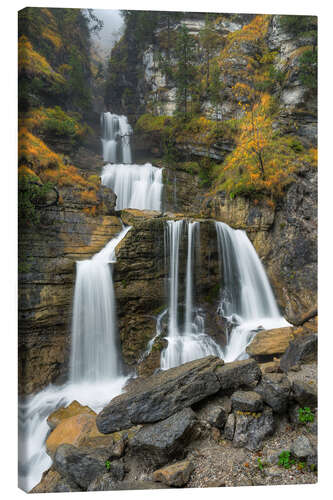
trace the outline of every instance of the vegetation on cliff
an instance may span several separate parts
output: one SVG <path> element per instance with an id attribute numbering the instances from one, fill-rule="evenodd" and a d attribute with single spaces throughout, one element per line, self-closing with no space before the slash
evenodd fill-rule
<path id="1" fill-rule="evenodd" d="M 26 8 L 19 12 L 19 39 L 18 50 L 19 84 L 19 220 L 21 225 L 39 224 L 42 209 L 48 204 L 40 202 L 51 191 L 56 192 L 64 186 L 74 186 L 73 194 L 91 210 L 91 204 L 97 205 L 97 183 L 84 178 L 65 156 L 57 150 L 58 144 L 67 143 L 69 148 L 79 145 L 90 134 L 90 130 L 84 120 L 87 112 L 91 109 L 91 99 L 90 82 L 91 78 L 90 59 L 90 32 L 100 29 L 101 24 L 91 12 L 78 9 L 70 9 Z M 58 196 L 57 203 L 62 203 L 62 197 Z"/>

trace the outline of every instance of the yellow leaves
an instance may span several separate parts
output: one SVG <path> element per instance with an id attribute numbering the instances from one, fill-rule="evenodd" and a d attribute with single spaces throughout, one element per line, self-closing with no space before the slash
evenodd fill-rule
<path id="1" fill-rule="evenodd" d="M 31 76 L 38 76 L 43 77 L 49 80 L 60 82 L 65 82 L 63 76 L 54 71 L 46 59 L 46 58 L 41 55 L 33 49 L 32 45 L 26 36 L 22 35 L 19 40 L 18 47 L 18 65 L 20 73 L 25 73 Z"/>
<path id="2" fill-rule="evenodd" d="M 42 36 L 50 41 L 56 50 L 58 50 L 60 49 L 62 45 L 62 41 L 60 35 L 48 27 L 47 27 L 43 30 L 42 35 Z"/>

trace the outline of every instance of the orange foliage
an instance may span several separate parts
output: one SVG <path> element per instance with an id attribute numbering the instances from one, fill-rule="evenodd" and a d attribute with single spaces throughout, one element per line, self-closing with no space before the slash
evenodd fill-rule
<path id="1" fill-rule="evenodd" d="M 56 81 L 60 83 L 64 83 L 65 81 L 62 75 L 53 70 L 48 62 L 45 57 L 44 57 L 34 50 L 31 43 L 25 35 L 22 35 L 19 40 L 18 47 L 18 61 L 19 73 L 24 72 L 32 76 L 38 76 L 43 77 L 49 80 Z"/>

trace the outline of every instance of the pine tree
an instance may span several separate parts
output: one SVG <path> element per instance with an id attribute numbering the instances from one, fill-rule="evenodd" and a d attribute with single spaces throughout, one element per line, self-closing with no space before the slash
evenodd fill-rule
<path id="1" fill-rule="evenodd" d="M 174 76 L 177 89 L 177 97 L 178 109 L 183 112 L 186 117 L 188 110 L 188 100 L 193 97 L 195 87 L 196 69 L 194 64 L 195 62 L 195 40 L 190 34 L 188 28 L 184 25 L 182 25 L 178 33 L 175 53 L 177 60 L 177 68 Z"/>

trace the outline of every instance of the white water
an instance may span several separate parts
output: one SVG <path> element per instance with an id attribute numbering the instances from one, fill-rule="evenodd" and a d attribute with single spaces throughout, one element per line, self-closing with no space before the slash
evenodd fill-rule
<path id="1" fill-rule="evenodd" d="M 220 348 L 211 337 L 205 334 L 204 317 L 201 311 L 193 307 L 193 279 L 195 264 L 194 254 L 195 244 L 195 237 L 199 232 L 198 222 L 187 222 L 187 228 L 188 232 L 187 239 L 186 289 L 185 294 L 185 320 L 182 329 L 179 324 L 179 253 L 184 224 L 183 220 L 167 222 L 167 230 L 169 250 L 169 294 L 167 347 L 161 352 L 161 369 L 165 370 L 193 360 L 201 358 L 209 355 L 222 356 L 222 352 Z"/>
<path id="2" fill-rule="evenodd" d="M 130 141 L 130 137 L 132 133 L 132 129 L 125 116 L 120 116 L 107 112 L 101 114 L 101 118 L 102 138 L 101 137 L 103 152 L 103 158 L 105 162 L 130 164 L 132 161 Z"/>
<path id="3" fill-rule="evenodd" d="M 246 349 L 256 333 L 260 329 L 268 329 L 289 326 L 288 322 L 281 316 L 271 287 L 263 266 L 252 244 L 244 231 L 232 229 L 223 222 L 215 222 L 222 275 L 221 298 L 219 309 L 220 314 L 229 321 L 229 334 L 227 344 L 223 351 L 223 359 L 227 362 L 247 358 Z"/>
<path id="4" fill-rule="evenodd" d="M 149 162 L 144 165 L 132 165 L 120 164 L 114 165 L 108 164 L 103 167 L 101 178 L 102 183 L 112 189 L 117 196 L 116 209 L 119 210 L 126 208 L 133 208 L 141 210 L 152 210 L 161 211 L 161 199 L 163 186 L 162 173 L 163 169 L 152 166 Z"/>
<path id="5" fill-rule="evenodd" d="M 70 380 L 75 383 L 80 381 L 99 382 L 116 378 L 121 375 L 120 358 L 117 346 L 117 321 L 111 263 L 116 262 L 115 248 L 131 228 L 127 226 L 99 252 L 90 259 L 76 262 L 77 270 L 74 294 L 74 299 L 72 329 L 72 340 Z"/>
<path id="6" fill-rule="evenodd" d="M 50 431 L 47 421 L 48 415 L 57 408 L 67 405 L 76 400 L 98 412 L 114 397 L 120 393 L 127 379 L 121 372 L 120 356 L 117 346 L 117 323 L 112 275 L 110 264 L 116 261 L 115 248 L 131 228 L 127 226 L 99 252 L 89 260 L 77 262 L 77 274 L 75 287 L 72 328 L 72 345 L 70 365 L 70 381 L 62 386 L 49 386 L 37 394 L 27 398 L 19 404 L 19 486 L 27 492 L 40 481 L 43 472 L 50 466 L 52 461 L 46 452 L 45 442 Z"/>

